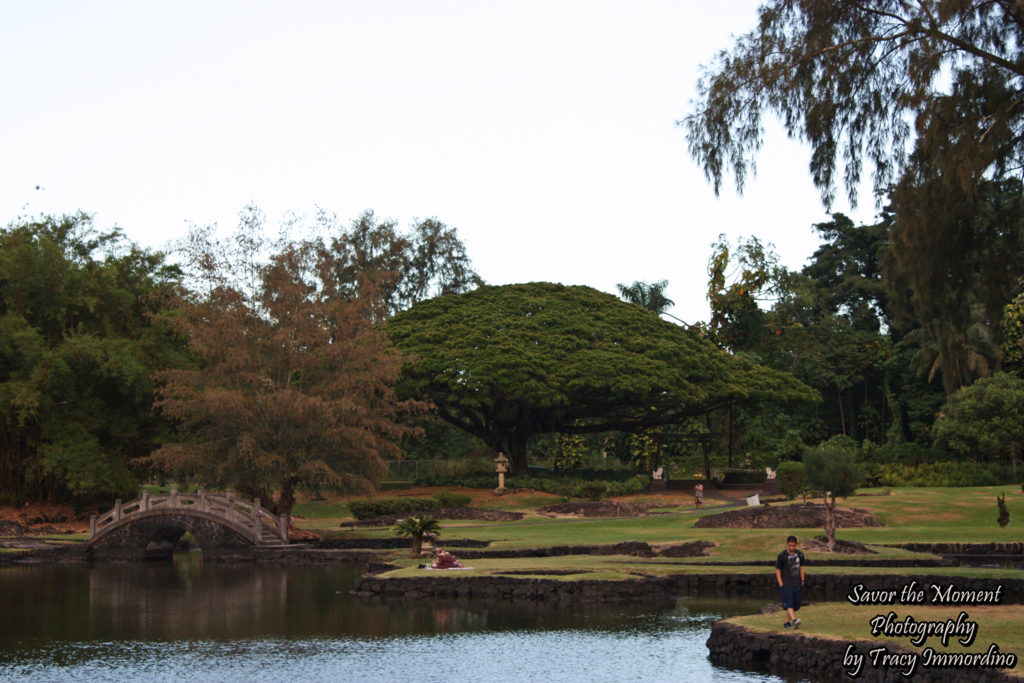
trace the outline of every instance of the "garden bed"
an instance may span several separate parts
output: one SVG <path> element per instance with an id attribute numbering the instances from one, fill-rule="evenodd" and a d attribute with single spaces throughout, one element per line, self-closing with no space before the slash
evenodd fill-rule
<path id="1" fill-rule="evenodd" d="M 721 528 L 744 529 L 777 528 L 820 528 L 824 526 L 825 506 L 820 504 L 796 504 L 776 506 L 761 505 L 702 517 L 694 524 L 695 528 Z M 851 508 L 835 508 L 835 522 L 837 527 L 849 528 L 856 527 L 880 527 L 885 525 L 880 522 L 867 510 Z"/>

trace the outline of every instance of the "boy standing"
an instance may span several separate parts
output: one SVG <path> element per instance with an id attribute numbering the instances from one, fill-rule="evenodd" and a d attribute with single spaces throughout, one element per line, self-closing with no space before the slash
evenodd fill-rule
<path id="1" fill-rule="evenodd" d="M 797 628 L 801 622 L 795 616 L 795 612 L 800 609 L 802 598 L 802 591 L 805 580 L 805 572 L 804 567 L 806 563 L 803 553 L 796 549 L 798 539 L 794 536 L 788 536 L 786 549 L 778 555 L 776 563 L 776 575 L 780 591 L 782 606 L 787 612 L 788 620 L 784 622 L 784 628 Z"/>

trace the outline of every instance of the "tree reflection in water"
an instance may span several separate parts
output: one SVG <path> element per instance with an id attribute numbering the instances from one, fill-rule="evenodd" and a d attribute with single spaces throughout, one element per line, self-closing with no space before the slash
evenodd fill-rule
<path id="1" fill-rule="evenodd" d="M 319 680 L 354 680 L 364 675 L 391 681 L 387 674 L 433 681 L 422 667 L 437 658 L 438 671 L 464 670 L 469 679 L 527 680 L 521 676 L 554 675 L 610 680 L 594 673 L 597 660 L 606 662 L 600 673 L 631 676 L 647 669 L 644 680 L 678 680 L 681 665 L 698 676 L 712 673 L 704 644 L 712 622 L 723 615 L 755 612 L 761 601 L 682 599 L 674 608 L 652 611 L 649 606 L 568 606 L 539 603 L 482 603 L 466 601 L 375 601 L 356 598 L 347 592 L 363 569 L 358 567 L 202 563 L 200 553 L 177 555 L 174 564 L 0 567 L 0 679 L 49 680 L 57 679 L 120 680 L 158 675 L 156 679 L 262 680 L 278 667 L 281 675 Z M 713 669 L 717 678 L 764 680 L 763 676 Z M 410 652 L 417 652 L 422 661 L 402 673 Z M 665 667 L 676 666 L 672 676 L 659 678 Z M 468 661 L 450 662 L 459 655 Z M 507 650 L 513 643 L 519 654 Z"/>

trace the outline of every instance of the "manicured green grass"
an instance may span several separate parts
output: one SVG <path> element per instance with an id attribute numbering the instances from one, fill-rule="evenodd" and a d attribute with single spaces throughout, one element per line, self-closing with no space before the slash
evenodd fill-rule
<path id="1" fill-rule="evenodd" d="M 314 501 L 309 503 L 296 503 L 292 510 L 292 514 L 296 516 L 301 517 L 310 522 L 332 521 L 336 519 L 351 519 L 352 513 L 348 508 L 348 504 L 339 502 L 329 503 L 325 501 Z"/>
<path id="2" fill-rule="evenodd" d="M 999 542 L 1018 542 L 1022 540 L 1021 527 L 1024 522 L 1024 497 L 1019 486 L 1002 486 L 959 488 L 893 488 L 890 495 L 872 495 L 854 496 L 845 500 L 840 504 L 870 510 L 887 527 L 875 528 L 841 529 L 839 533 L 844 538 L 873 543 L 942 542 L 978 543 Z M 1004 493 L 1012 522 L 1006 527 L 999 527 L 996 522 L 997 512 L 996 496 Z M 878 490 L 865 490 L 867 494 Z"/>
<path id="3" fill-rule="evenodd" d="M 483 502 L 475 502 L 473 506 L 485 506 L 489 509 L 512 511 L 531 512 L 541 507 L 562 502 L 562 498 L 553 494 L 539 492 L 533 494 L 513 496 L 497 496 Z"/>
<path id="4" fill-rule="evenodd" d="M 793 637 L 802 634 L 847 641 L 872 641 L 875 647 L 887 647 L 891 650 L 893 645 L 920 652 L 926 647 L 931 647 L 937 652 L 986 652 L 992 642 L 997 644 L 1001 652 L 1024 656 L 1024 605 L 976 606 L 920 606 L 898 605 L 888 606 L 854 605 L 846 603 L 815 603 L 800 610 L 801 626 L 797 632 L 783 630 L 782 622 L 785 618 L 782 612 L 735 617 L 726 620 L 755 630 L 784 632 Z M 929 637 L 919 648 L 912 645 L 909 638 L 903 637 L 888 638 L 871 636 L 870 620 L 878 614 L 886 615 L 890 610 L 896 613 L 898 620 L 902 621 L 909 615 L 916 621 L 932 621 L 945 622 L 948 618 L 956 621 L 961 611 L 966 612 L 969 620 L 978 625 L 975 640 L 970 646 L 964 646 L 953 637 L 945 647 L 938 636 Z M 1024 666 L 1019 661 L 1014 670 L 1007 670 L 1017 676 L 1024 676 Z"/>
<path id="5" fill-rule="evenodd" d="M 684 558 L 577 555 L 564 556 L 531 558 L 476 558 L 463 560 L 463 564 L 474 569 L 452 573 L 451 575 L 472 574 L 491 575 L 511 571 L 522 571 L 575 570 L 582 572 L 611 572 L 626 578 L 633 576 L 665 576 L 683 574 L 774 575 L 773 566 L 739 566 L 691 564 Z M 947 567 L 925 568 L 858 567 L 831 566 L 827 567 L 808 567 L 808 571 L 821 574 L 890 575 L 916 576 L 929 575 L 962 578 L 990 578 L 995 579 L 1020 578 L 1020 571 L 1013 569 Z M 405 549 L 389 560 L 403 569 L 388 572 L 386 576 L 422 576 L 424 570 L 417 569 L 418 564 L 427 563 L 426 559 L 409 558 Z M 566 577 L 550 576 L 561 580 L 573 580 L 594 578 L 591 574 L 581 573 Z M 448 547 L 457 557 L 459 550 Z"/>
<path id="6" fill-rule="evenodd" d="M 34 540 L 44 542 L 50 544 L 75 544 L 89 540 L 90 536 L 88 532 L 83 533 L 54 535 L 28 535 L 17 538 L 24 540 Z"/>
<path id="7" fill-rule="evenodd" d="M 773 558 L 784 545 L 784 540 L 790 533 L 805 541 L 824 532 L 819 528 L 765 529 L 699 529 L 692 526 L 699 518 L 736 508 L 711 504 L 697 511 L 688 506 L 666 508 L 666 513 L 632 518 L 549 518 L 532 515 L 521 521 L 500 523 L 477 521 L 442 520 L 441 540 L 459 538 L 491 541 L 490 549 L 497 550 L 584 544 L 609 544 L 627 541 L 642 541 L 653 544 L 710 541 L 717 543 L 710 557 L 681 559 L 686 565 L 712 561 L 763 563 Z M 870 544 L 926 542 L 980 543 L 1021 541 L 1020 524 L 1024 522 L 1024 496 L 1008 486 L 965 488 L 909 488 L 892 490 L 889 496 L 876 489 L 840 501 L 840 506 L 867 509 L 888 527 L 840 528 L 836 537 Z M 342 503 L 306 503 L 296 507 L 296 513 L 306 518 L 300 525 L 307 528 L 330 530 L 333 534 L 347 511 Z M 555 497 L 541 494 L 534 496 L 479 498 L 474 505 L 531 511 Z M 929 558 L 933 555 L 873 545 L 878 554 L 857 556 L 858 560 L 909 558 Z M 1012 523 L 1003 529 L 996 524 L 996 494 L 1006 492 Z M 375 537 L 393 535 L 389 527 L 353 530 L 345 533 Z M 836 559 L 839 555 L 805 550 L 812 565 L 815 559 Z"/>

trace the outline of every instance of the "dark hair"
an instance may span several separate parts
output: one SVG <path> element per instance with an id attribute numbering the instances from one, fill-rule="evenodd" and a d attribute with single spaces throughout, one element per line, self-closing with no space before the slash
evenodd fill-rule
<path id="1" fill-rule="evenodd" d="M 787 538 L 787 544 L 790 542 L 796 543 L 797 541 L 797 537 L 792 535 Z"/>

